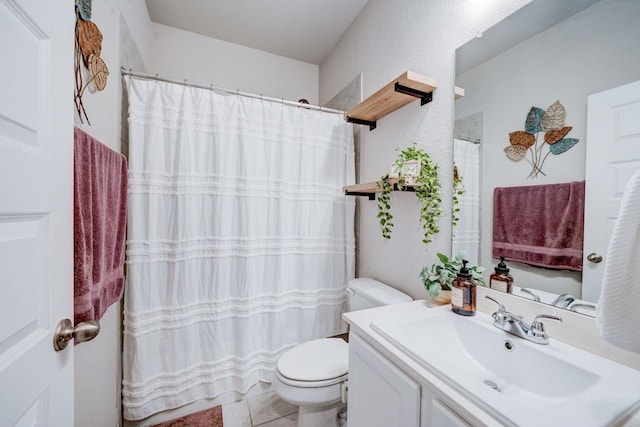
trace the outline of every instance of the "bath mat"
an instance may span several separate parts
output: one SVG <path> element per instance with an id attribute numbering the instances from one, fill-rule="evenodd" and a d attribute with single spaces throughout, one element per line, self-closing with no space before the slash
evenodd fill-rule
<path id="1" fill-rule="evenodd" d="M 153 427 L 223 427 L 222 410 L 221 406 L 216 406 L 216 407 L 182 417 L 160 424 L 154 425 Z"/>

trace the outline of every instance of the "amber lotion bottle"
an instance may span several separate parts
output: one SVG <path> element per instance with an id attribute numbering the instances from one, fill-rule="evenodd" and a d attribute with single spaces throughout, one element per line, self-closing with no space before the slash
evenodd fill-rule
<path id="1" fill-rule="evenodd" d="M 495 268 L 495 273 L 491 274 L 489 284 L 490 288 L 503 292 L 512 293 L 513 283 L 513 277 L 509 273 L 509 269 L 504 261 L 504 256 L 500 256 L 500 262 Z"/>
<path id="2" fill-rule="evenodd" d="M 466 316 L 474 316 L 476 313 L 476 287 L 477 285 L 473 279 L 471 274 L 466 267 L 468 260 L 462 260 L 463 265 L 452 284 L 452 309 L 455 313 Z"/>

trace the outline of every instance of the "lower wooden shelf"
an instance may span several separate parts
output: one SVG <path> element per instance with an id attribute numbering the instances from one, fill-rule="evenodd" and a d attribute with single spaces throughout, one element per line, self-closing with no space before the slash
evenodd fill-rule
<path id="1" fill-rule="evenodd" d="M 380 188 L 381 181 L 370 182 L 344 186 L 343 189 L 345 195 L 360 196 L 367 196 L 371 200 L 375 200 L 376 194 L 382 192 L 382 188 Z M 415 187 L 418 185 L 405 184 L 401 189 L 398 185 L 398 178 L 390 178 L 389 182 L 393 187 L 393 191 L 406 191 L 415 192 Z"/>

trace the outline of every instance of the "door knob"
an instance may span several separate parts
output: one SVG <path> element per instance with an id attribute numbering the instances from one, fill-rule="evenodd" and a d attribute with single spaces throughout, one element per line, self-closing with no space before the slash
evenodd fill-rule
<path id="1" fill-rule="evenodd" d="M 75 338 L 77 341 L 82 342 L 89 341 L 97 336 L 100 330 L 98 322 L 92 320 L 78 323 L 74 328 L 70 319 L 63 319 L 58 323 L 54 335 L 53 340 L 54 350 L 59 351 L 65 349 L 67 346 L 69 341 Z"/>
<path id="2" fill-rule="evenodd" d="M 603 259 L 601 255 L 595 253 L 591 253 L 587 256 L 587 260 L 593 263 L 600 263 L 602 260 Z"/>

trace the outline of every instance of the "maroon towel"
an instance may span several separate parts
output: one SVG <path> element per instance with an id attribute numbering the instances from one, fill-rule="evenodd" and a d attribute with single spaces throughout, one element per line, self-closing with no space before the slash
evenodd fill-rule
<path id="1" fill-rule="evenodd" d="M 544 185 L 495 188 L 494 193 L 493 237 L 493 258 L 504 256 L 508 260 L 553 269 L 582 271 L 585 181 L 576 182 Z"/>
<path id="2" fill-rule="evenodd" d="M 123 292 L 127 185 L 127 162 L 124 156 L 110 149 L 76 127 L 74 133 L 74 315 L 76 323 L 88 320 L 99 320 L 109 306 L 120 299 Z"/>

